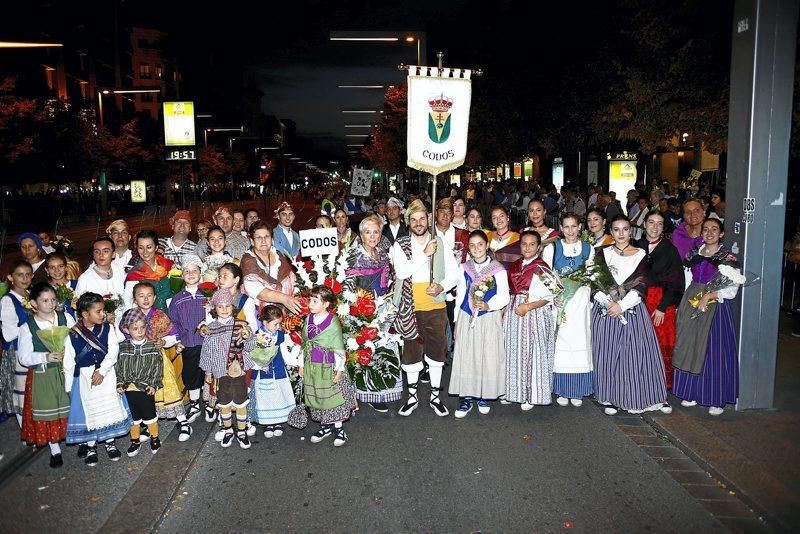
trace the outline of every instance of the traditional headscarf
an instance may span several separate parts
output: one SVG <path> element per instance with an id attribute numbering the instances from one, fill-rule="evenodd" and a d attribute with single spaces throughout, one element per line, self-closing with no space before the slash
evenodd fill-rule
<path id="1" fill-rule="evenodd" d="M 188 221 L 190 225 L 192 221 L 191 217 L 191 213 L 187 210 L 177 210 L 173 216 L 173 217 L 169 219 L 169 224 L 174 225 L 177 220 L 183 219 Z"/>
<path id="2" fill-rule="evenodd" d="M 187 254 L 183 256 L 182 266 L 185 268 L 191 265 L 197 265 L 200 269 L 201 275 L 205 273 L 206 269 L 205 263 L 195 254 Z"/>
<path id="3" fill-rule="evenodd" d="M 387 207 L 392 207 L 392 206 L 396 207 L 401 210 L 403 210 L 403 203 L 398 198 L 394 197 L 390 197 L 387 202 Z"/>
<path id="4" fill-rule="evenodd" d="M 279 216 L 280 212 L 285 211 L 293 211 L 292 207 L 291 206 L 287 201 L 283 201 L 277 208 L 274 212 L 274 215 L 276 219 L 280 217 Z"/>
<path id="5" fill-rule="evenodd" d="M 411 215 L 420 212 L 424 212 L 427 216 L 428 210 L 426 206 L 422 200 L 416 198 L 409 206 L 406 212 L 405 217 L 406 224 L 410 224 L 410 219 Z"/>
<path id="6" fill-rule="evenodd" d="M 126 221 L 123 219 L 118 219 L 113 221 L 112 221 L 106 230 L 107 235 L 111 235 L 114 228 L 119 226 L 128 229 L 128 225 Z"/>
<path id="7" fill-rule="evenodd" d="M 17 239 L 17 244 L 21 246 L 21 242 L 25 239 L 29 239 L 33 240 L 39 250 L 43 249 L 43 244 L 40 237 L 36 234 L 31 232 L 26 232 L 19 235 Z"/>
<path id="8" fill-rule="evenodd" d="M 129 329 L 131 325 L 138 321 L 143 321 L 146 325 L 147 321 L 146 315 L 137 307 L 135 307 L 125 311 L 122 316 L 119 327 L 120 331 L 126 334 L 130 335 Z"/>
<path id="9" fill-rule="evenodd" d="M 213 307 L 219 305 L 223 305 L 228 304 L 233 305 L 233 297 L 228 289 L 218 289 L 214 294 L 211 299 L 209 304 Z"/>

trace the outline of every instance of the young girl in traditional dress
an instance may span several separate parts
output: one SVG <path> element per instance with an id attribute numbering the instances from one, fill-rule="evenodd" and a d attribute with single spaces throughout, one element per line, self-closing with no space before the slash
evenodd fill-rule
<path id="1" fill-rule="evenodd" d="M 183 364 L 181 374 L 183 383 L 189 394 L 189 405 L 187 413 L 187 422 L 192 424 L 202 412 L 200 404 L 203 381 L 203 373 L 199 366 L 200 353 L 202 348 L 203 338 L 198 331 L 198 327 L 204 320 L 206 312 L 205 305 L 207 298 L 197 289 L 205 267 L 197 255 L 188 254 L 183 257 L 183 268 L 182 275 L 184 282 L 184 288 L 174 296 L 170 303 L 168 314 L 178 333 L 179 347 Z M 213 408 L 205 407 L 210 410 L 209 418 L 213 421 Z"/>
<path id="2" fill-rule="evenodd" d="M 704 243 L 702 247 L 693 249 L 684 261 L 684 265 L 692 270 L 692 282 L 684 294 L 677 313 L 677 331 L 672 365 L 675 369 L 673 387 L 673 394 L 682 399 L 681 405 L 685 407 L 700 405 L 709 407 L 709 414 L 715 416 L 721 415 L 726 405 L 735 403 L 738 396 L 739 375 L 736 342 L 736 333 L 731 308 L 728 301 L 736 296 L 738 285 L 714 291 L 708 291 L 706 285 L 717 273 L 720 265 L 732 265 L 738 267 L 736 259 L 721 242 L 724 231 L 723 223 L 717 219 L 708 219 L 702 224 L 701 233 Z M 695 308 L 689 301 L 701 295 Z M 701 314 L 693 319 L 692 315 L 698 310 Z"/>
<path id="3" fill-rule="evenodd" d="M 67 271 L 68 269 L 68 261 L 65 255 L 59 251 L 55 251 L 48 254 L 45 259 L 44 268 L 47 274 L 47 281 L 55 290 L 60 286 L 66 287 L 74 292 L 77 286 L 77 279 L 68 279 Z M 72 300 L 57 303 L 57 310 L 62 310 L 74 319 L 75 313 Z"/>
<path id="4" fill-rule="evenodd" d="M 577 407 L 582 405 L 582 398 L 592 395 L 594 391 L 593 361 L 591 342 L 591 290 L 587 284 L 578 288 L 569 300 L 563 304 L 562 321 L 558 326 L 555 349 L 554 374 L 553 390 L 557 397 L 556 402 L 561 406 L 573 405 Z M 579 236 L 582 226 L 577 216 L 571 213 L 562 215 L 560 229 L 564 237 L 556 241 L 542 252 L 543 259 L 561 276 L 566 277 L 593 261 L 595 252 L 591 245 L 581 240 Z"/>
<path id="5" fill-rule="evenodd" d="M 224 289 L 218 289 L 211 300 L 214 318 L 207 326 L 208 332 L 204 340 L 201 353 L 200 366 L 205 373 L 205 380 L 208 386 L 204 390 L 207 403 L 214 396 L 213 403 L 221 418 L 223 427 L 217 434 L 222 447 L 230 447 L 234 438 L 233 415 L 235 411 L 236 423 L 236 437 L 241 448 L 246 449 L 251 446 L 246 430 L 249 399 L 246 381 L 246 372 L 254 366 L 249 353 L 256 347 L 255 337 L 245 322 L 235 320 L 235 310 L 231 293 Z"/>
<path id="6" fill-rule="evenodd" d="M 509 304 L 510 296 L 506 270 L 499 262 L 488 257 L 489 241 L 484 231 L 477 230 L 470 233 L 469 241 L 470 259 L 462 265 L 462 274 L 456 289 L 456 330 L 452 372 L 449 387 L 449 394 L 461 397 L 459 408 L 455 412 L 455 418 L 464 418 L 472 408 L 473 399 L 477 399 L 480 414 L 488 414 L 491 408 L 488 402 L 505 395 L 506 363 L 502 325 L 502 313 L 497 313 Z M 485 290 L 478 287 L 485 286 Z"/>
<path id="7" fill-rule="evenodd" d="M 294 350 L 290 349 L 285 341 L 285 335 L 281 327 L 283 316 L 282 309 L 275 305 L 265 305 L 259 315 L 261 326 L 256 334 L 257 347 L 250 354 L 254 364 L 251 370 L 251 380 L 250 385 L 255 406 L 253 410 L 256 422 L 267 427 L 263 433 L 266 438 L 279 437 L 283 435 L 283 424 L 287 421 L 289 413 L 295 406 L 295 396 L 286 369 L 285 357 L 289 358 L 291 366 L 297 366 L 297 357 Z"/>
<path id="8" fill-rule="evenodd" d="M 520 403 L 523 411 L 531 410 L 535 405 L 547 405 L 551 403 L 555 339 L 554 311 L 552 306 L 553 296 L 541 276 L 551 271 L 539 253 L 541 237 L 538 232 L 528 230 L 521 233 L 520 242 L 522 258 L 513 263 L 508 272 L 508 278 L 511 300 L 509 307 L 504 316 L 504 330 L 506 353 L 506 401 Z"/>
<path id="9" fill-rule="evenodd" d="M 345 350 L 341 324 L 335 314 L 336 298 L 331 289 L 324 286 L 314 286 L 311 291 L 309 310 L 303 332 L 304 345 L 308 346 L 303 359 L 298 362 L 298 372 L 304 380 L 304 401 L 309 410 L 311 419 L 320 423 L 321 427 L 309 440 L 317 444 L 335 432 L 334 446 L 343 446 L 348 439 L 343 427 L 343 422 L 347 420 L 356 406 L 355 389 L 345 369 Z"/>
<path id="10" fill-rule="evenodd" d="M 153 341 L 147 338 L 147 318 L 139 308 L 131 308 L 123 313 L 119 328 L 128 337 L 120 343 L 118 360 L 116 366 L 118 392 L 125 395 L 128 402 L 133 420 L 130 431 L 131 444 L 126 452 L 129 457 L 137 456 L 141 446 L 141 425 L 146 425 L 149 435 L 151 451 L 154 455 L 161 446 L 155 400 L 155 392 L 163 387 L 163 354 Z"/>
<path id="11" fill-rule="evenodd" d="M 64 362 L 64 373 L 66 390 L 70 395 L 71 403 L 67 429 L 67 444 L 79 444 L 78 457 L 85 457 L 86 465 L 95 466 L 98 462 L 97 441 L 104 442 L 110 460 L 118 461 L 122 453 L 115 447 L 114 438 L 128 434 L 131 424 L 130 412 L 125 398 L 117 392 L 117 382 L 115 370 L 119 347 L 115 328 L 105 321 L 103 296 L 89 292 L 84 294 L 78 299 L 77 308 L 80 319 L 72 329 L 65 347 Z"/>
<path id="12" fill-rule="evenodd" d="M 603 248 L 594 259 L 599 268 L 607 267 L 614 280 L 605 291 L 597 291 L 594 296 L 591 327 L 597 401 L 606 406 L 604 411 L 608 415 L 615 415 L 620 408 L 635 413 L 660 409 L 666 400 L 664 365 L 653 325 L 643 301 L 647 285 L 645 252 L 630 243 L 631 229 L 630 221 L 620 214 L 612 221 L 611 232 L 615 241 L 614 245 Z"/>
<path id="13" fill-rule="evenodd" d="M 163 349 L 169 349 L 177 345 L 177 330 L 166 313 L 154 306 L 157 300 L 154 286 L 148 282 L 138 282 L 133 289 L 133 296 L 136 308 L 144 314 L 147 322 L 146 337 L 154 343 L 156 348 L 162 351 L 162 387 L 155 392 L 156 411 L 159 418 L 164 419 L 174 418 L 178 421 L 179 429 L 179 441 L 183 442 L 189 439 L 192 433 L 192 429 L 187 420 L 182 389 L 172 360 Z"/>
<path id="14" fill-rule="evenodd" d="M 2 357 L 0 357 L 0 413 L 16 413 L 18 424 L 22 427 L 22 418 L 27 371 L 18 361 L 17 355 L 18 349 L 19 328 L 27 322 L 30 308 L 28 291 L 33 277 L 33 270 L 31 264 L 24 260 L 16 260 L 11 263 L 7 278 L 9 285 L 9 292 L 0 299 L 0 322 L 2 326 Z"/>
<path id="15" fill-rule="evenodd" d="M 30 298 L 34 312 L 20 328 L 18 357 L 21 364 L 28 367 L 28 371 L 23 412 L 22 439 L 27 442 L 42 447 L 48 443 L 50 451 L 50 467 L 54 468 L 62 466 L 63 462 L 59 443 L 66 439 L 68 414 L 70 409 L 70 400 L 66 392 L 63 373 L 60 367 L 63 360 L 63 352 L 51 352 L 42 340 L 42 332 L 57 326 L 71 328 L 75 323 L 71 316 L 56 311 L 57 301 L 54 288 L 46 283 L 38 283 L 31 289 Z M 61 340 L 68 334 L 65 332 Z"/>

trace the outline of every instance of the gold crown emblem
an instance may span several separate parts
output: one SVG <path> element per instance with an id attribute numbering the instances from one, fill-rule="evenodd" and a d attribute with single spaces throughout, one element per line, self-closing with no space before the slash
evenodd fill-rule
<path id="1" fill-rule="evenodd" d="M 431 108 L 434 112 L 441 113 L 447 113 L 453 104 L 453 100 L 441 94 L 439 96 L 429 97 L 429 104 Z"/>

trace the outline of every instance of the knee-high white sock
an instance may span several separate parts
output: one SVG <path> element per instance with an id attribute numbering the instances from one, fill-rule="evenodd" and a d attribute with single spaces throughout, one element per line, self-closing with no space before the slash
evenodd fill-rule
<path id="1" fill-rule="evenodd" d="M 194 389 L 189 391 L 189 397 L 191 401 L 199 401 L 201 396 L 201 389 Z"/>
<path id="2" fill-rule="evenodd" d="M 182 413 L 178 415 L 177 414 L 176 418 L 179 423 L 185 423 L 187 419 L 186 415 Z"/>
<path id="3" fill-rule="evenodd" d="M 48 442 L 49 447 L 51 456 L 58 455 L 56 454 L 61 454 L 61 449 L 59 443 Z"/>
<path id="4" fill-rule="evenodd" d="M 96 446 L 96 440 L 92 440 L 87 443 L 87 444 L 89 447 L 93 447 Z"/>
<path id="5" fill-rule="evenodd" d="M 431 388 L 439 388 L 441 384 L 442 373 L 444 364 L 443 362 L 438 362 L 430 359 L 426 357 L 425 360 L 428 365 L 429 369 L 430 381 Z"/>
<path id="6" fill-rule="evenodd" d="M 402 364 L 401 367 L 407 374 L 408 383 L 409 387 L 416 388 L 419 380 L 419 375 L 423 368 L 423 362 L 418 362 L 413 364 Z"/>
<path id="7" fill-rule="evenodd" d="M 340 421 L 338 421 L 334 423 L 334 427 L 337 428 L 341 428 L 342 426 L 342 422 Z"/>

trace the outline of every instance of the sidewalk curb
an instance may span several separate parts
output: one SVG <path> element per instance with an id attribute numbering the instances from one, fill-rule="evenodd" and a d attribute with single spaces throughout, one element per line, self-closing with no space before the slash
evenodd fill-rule
<path id="1" fill-rule="evenodd" d="M 753 510 L 766 525 L 778 532 L 792 532 L 792 529 L 741 490 L 737 485 L 663 426 L 649 414 L 645 413 L 641 414 L 641 418 L 659 435 L 663 437 L 682 452 L 700 467 L 735 493 L 736 498 Z"/>

